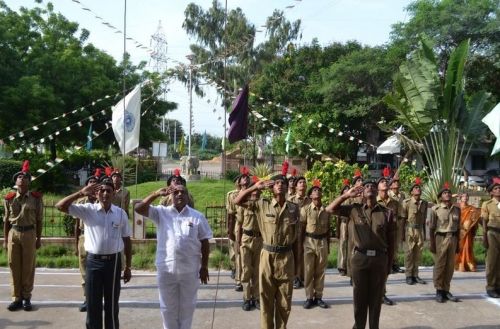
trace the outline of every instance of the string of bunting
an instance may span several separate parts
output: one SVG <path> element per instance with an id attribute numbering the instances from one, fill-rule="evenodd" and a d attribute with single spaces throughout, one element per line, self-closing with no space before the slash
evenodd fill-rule
<path id="1" fill-rule="evenodd" d="M 49 161 L 45 163 L 46 169 L 41 168 L 37 170 L 38 176 L 32 178 L 33 181 L 45 174 L 61 163 L 66 159 L 62 158 L 57 158 L 53 161 Z M 111 121 L 105 122 L 105 127 L 102 131 L 98 133 L 94 131 L 92 132 L 93 138 L 86 140 L 85 144 L 89 141 L 93 141 L 102 135 L 108 130 L 113 127 Z M 149 110 L 149 109 L 155 105 L 156 101 L 154 103 L 144 110 L 140 117 L 143 117 Z M 81 149 L 84 145 L 78 145 L 72 148 L 77 151 Z M 69 148 L 64 151 L 69 155 L 75 152 Z"/>
<path id="2" fill-rule="evenodd" d="M 92 114 L 87 117 L 69 125 L 63 128 L 49 134 L 37 140 L 38 143 L 42 144 L 49 140 L 53 140 L 55 135 L 56 137 L 62 133 L 71 131 L 71 128 L 75 126 L 82 127 L 85 121 L 93 122 L 96 115 L 106 115 L 107 111 L 112 111 L 111 107 L 101 110 L 98 112 Z M 157 88 L 150 96 L 140 101 L 142 104 L 146 102 L 157 95 L 162 92 L 162 88 Z M 24 145 L 29 144 L 29 147 L 25 149 L 29 154 L 31 151 L 30 149 L 35 148 L 34 141 L 29 143 L 23 143 Z M 155 100 L 152 105 L 148 107 L 142 115 L 143 117 L 151 107 L 155 105 L 157 101 Z M 23 150 L 22 146 L 12 152 L 16 154 L 19 153 Z"/>
<path id="3" fill-rule="evenodd" d="M 123 31 L 122 31 L 110 23 L 100 16 L 87 6 L 82 3 L 81 1 L 77 0 L 72 0 L 73 2 L 78 4 L 84 12 L 85 11 L 86 11 L 90 13 L 105 26 L 114 31 L 114 33 L 120 34 L 124 34 Z M 154 53 L 154 50 L 145 45 L 133 38 L 127 35 L 126 39 L 134 43 L 136 48 L 144 49 L 145 50 L 150 53 Z"/>
<path id="4" fill-rule="evenodd" d="M 69 111 L 38 124 L 36 124 L 30 127 L 0 139 L 3 140 L 7 140 L 12 141 L 18 138 L 24 138 L 27 132 L 31 130 L 34 131 L 38 131 L 40 128 L 40 126 L 45 126 L 50 122 L 58 120 L 77 113 L 82 112 L 88 109 L 97 105 L 101 102 L 107 99 L 111 98 L 116 99 L 122 95 L 123 95 L 123 91 L 121 91 L 111 95 L 106 95 L 96 100 L 95 100 L 88 104 Z M 127 92 L 131 91 L 133 89 L 128 89 Z"/>

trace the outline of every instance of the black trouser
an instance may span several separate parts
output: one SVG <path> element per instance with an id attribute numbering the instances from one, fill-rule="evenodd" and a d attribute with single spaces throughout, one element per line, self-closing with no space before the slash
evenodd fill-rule
<path id="1" fill-rule="evenodd" d="M 353 298 L 355 323 L 353 329 L 365 329 L 367 317 L 369 311 L 369 329 L 378 329 L 382 301 L 387 275 L 387 254 L 381 254 L 374 256 L 368 256 L 359 252 L 354 252 L 351 256 L 351 270 L 353 285 Z"/>
<path id="2" fill-rule="evenodd" d="M 111 259 L 100 259 L 94 258 L 91 254 L 87 254 L 86 265 L 86 282 L 85 287 L 87 299 L 87 310 L 86 329 L 103 329 L 102 315 L 103 305 L 102 301 L 104 296 L 105 329 L 119 329 L 119 322 L 118 318 L 119 308 L 118 304 L 120 292 L 121 258 L 119 252 Z"/>

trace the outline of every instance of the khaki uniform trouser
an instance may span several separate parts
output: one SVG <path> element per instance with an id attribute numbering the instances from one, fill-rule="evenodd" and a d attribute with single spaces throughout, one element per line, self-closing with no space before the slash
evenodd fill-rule
<path id="1" fill-rule="evenodd" d="M 347 232 L 347 225 L 345 222 L 341 222 L 340 227 L 338 254 L 338 262 L 337 267 L 338 269 L 347 270 L 348 249 Z"/>
<path id="2" fill-rule="evenodd" d="M 394 258 L 393 263 L 397 263 L 397 260 L 399 251 L 402 247 L 402 240 L 405 227 L 404 223 L 404 219 L 398 218 L 396 222 L 395 238 L 394 249 Z"/>
<path id="3" fill-rule="evenodd" d="M 304 282 L 306 297 L 308 299 L 312 299 L 316 298 L 321 299 L 323 295 L 324 286 L 325 272 L 328 261 L 328 242 L 326 238 L 320 240 L 309 237 L 305 237 L 304 244 L 304 264 L 305 272 L 304 270 L 305 278 Z"/>
<path id="4" fill-rule="evenodd" d="M 406 230 L 406 239 L 405 262 L 405 273 L 406 277 L 418 277 L 418 268 L 421 262 L 422 253 L 424 244 L 423 235 L 423 229 L 418 228 L 414 228 L 408 227 Z"/>
<path id="5" fill-rule="evenodd" d="M 240 278 L 241 276 L 241 266 L 240 247 L 237 241 L 235 241 L 229 240 L 229 256 L 231 264 L 232 269 L 236 270 L 235 271 L 235 280 L 236 284 L 242 283 L 241 282 Z"/>
<path id="6" fill-rule="evenodd" d="M 10 229 L 8 236 L 8 261 L 11 274 L 11 295 L 12 301 L 20 301 L 23 299 L 31 299 L 33 287 L 34 287 L 34 279 L 36 260 L 36 234 L 35 229 L 24 232 L 19 232 L 14 229 Z"/>
<path id="7" fill-rule="evenodd" d="M 293 279 L 295 266 L 293 252 L 291 251 L 284 253 L 271 253 L 263 249 L 260 255 L 259 278 L 260 311 L 261 329 L 285 329 L 287 324 L 291 309 L 293 288 Z"/>
<path id="8" fill-rule="evenodd" d="M 500 290 L 500 232 L 496 232 L 491 230 L 488 230 L 487 234 L 489 246 L 487 250 L 486 263 L 486 280 L 487 284 L 486 286 L 486 290 Z"/>
<path id="9" fill-rule="evenodd" d="M 434 285 L 436 290 L 443 290 L 449 293 L 451 280 L 453 276 L 455 263 L 455 257 L 458 240 L 456 236 L 448 235 L 444 236 L 436 234 L 435 238 L 436 240 L 436 253 L 434 256 L 434 262 L 433 277 Z"/>
<path id="10" fill-rule="evenodd" d="M 262 247 L 262 237 L 254 237 L 243 234 L 240 249 L 242 267 L 241 280 L 243 287 L 243 299 L 246 300 L 255 299 L 259 298 L 259 270 L 260 254 Z"/>
<path id="11" fill-rule="evenodd" d="M 85 290 L 85 286 L 86 266 L 86 251 L 84 247 L 84 235 L 80 235 L 78 241 L 78 250 L 79 268 L 81 275 L 82 280 L 81 283 L 83 290 L 84 298 L 86 295 Z"/>
<path id="12" fill-rule="evenodd" d="M 304 281 L 304 263 L 303 261 L 304 257 L 304 253 L 303 249 L 299 248 L 297 250 L 298 255 L 297 256 L 298 261 L 295 265 L 295 277 L 301 279 L 299 280 Z M 297 228 L 299 233 L 300 231 L 302 235 L 302 228 L 304 224 L 300 222 L 299 222 Z"/>
<path id="13" fill-rule="evenodd" d="M 354 313 L 355 323 L 353 329 L 365 328 L 368 314 L 369 312 L 369 329 L 378 329 L 383 295 L 387 276 L 387 265 L 388 259 L 386 254 L 381 254 L 374 256 L 368 256 L 358 252 L 353 252 L 351 258 L 351 272 L 353 284 L 353 293 Z"/>

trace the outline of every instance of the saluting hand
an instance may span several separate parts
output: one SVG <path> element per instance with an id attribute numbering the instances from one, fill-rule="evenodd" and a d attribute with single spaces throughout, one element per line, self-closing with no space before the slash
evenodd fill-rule
<path id="1" fill-rule="evenodd" d="M 363 190 L 363 186 L 355 186 L 351 188 L 344 194 L 350 198 L 356 197 L 360 195 L 361 194 Z"/>
<path id="2" fill-rule="evenodd" d="M 158 196 L 167 196 L 169 194 L 168 191 L 170 188 L 170 187 L 168 188 L 161 188 L 154 192 Z"/>
<path id="3" fill-rule="evenodd" d="M 271 188 L 274 184 L 274 180 L 266 180 L 264 181 L 260 181 L 256 183 L 257 189 L 262 190 L 266 188 Z"/>
<path id="4" fill-rule="evenodd" d="M 102 184 L 97 183 L 93 183 L 93 184 L 88 185 L 81 189 L 80 192 L 82 195 L 87 196 L 95 196 Z"/>

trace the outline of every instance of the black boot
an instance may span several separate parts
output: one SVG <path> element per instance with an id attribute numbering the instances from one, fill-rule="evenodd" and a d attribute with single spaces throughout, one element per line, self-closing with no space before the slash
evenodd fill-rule
<path id="1" fill-rule="evenodd" d="M 410 285 L 414 285 L 415 283 L 414 278 L 412 277 L 406 277 L 406 284 Z"/>
<path id="2" fill-rule="evenodd" d="M 444 298 L 453 302 L 458 302 L 460 301 L 457 297 L 453 296 L 450 292 L 446 291 L 443 291 L 443 296 Z"/>
<path id="3" fill-rule="evenodd" d="M 446 300 L 443 295 L 444 291 L 440 290 L 436 290 L 436 298 L 435 296 L 436 302 L 440 303 L 444 303 Z"/>
<path id="4" fill-rule="evenodd" d="M 22 301 L 14 301 L 9 304 L 7 308 L 10 311 L 15 311 L 22 308 L 23 306 L 23 305 Z"/>
<path id="5" fill-rule="evenodd" d="M 304 304 L 303 307 L 305 309 L 311 309 L 314 305 L 314 303 L 313 299 L 307 299 Z"/>
<path id="6" fill-rule="evenodd" d="M 30 299 L 25 299 L 23 303 L 23 309 L 26 311 L 31 311 L 32 309 L 32 305 L 30 301 Z"/>

